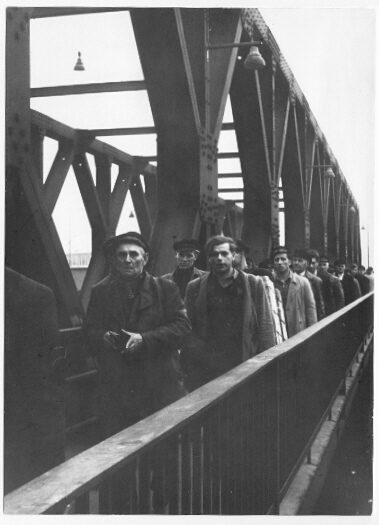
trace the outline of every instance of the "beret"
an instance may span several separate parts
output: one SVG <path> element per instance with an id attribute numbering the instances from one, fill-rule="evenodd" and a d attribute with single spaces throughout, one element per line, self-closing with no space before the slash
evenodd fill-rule
<path id="1" fill-rule="evenodd" d="M 120 244 L 124 243 L 128 243 L 135 244 L 143 248 L 145 252 L 149 252 L 149 247 L 147 243 L 140 233 L 131 231 L 131 232 L 124 233 L 116 236 L 111 237 L 105 241 L 102 248 L 104 253 L 105 257 L 109 257 Z"/>
<path id="2" fill-rule="evenodd" d="M 272 255 L 274 258 L 277 254 L 284 253 L 288 254 L 289 252 L 289 250 L 284 246 L 278 246 L 272 249 Z"/>
<path id="3" fill-rule="evenodd" d="M 304 259 L 308 261 L 311 257 L 311 256 L 306 250 L 302 249 L 296 249 L 293 254 L 293 256 L 299 258 Z"/>
<path id="4" fill-rule="evenodd" d="M 334 265 L 346 265 L 346 260 L 343 258 L 339 258 L 334 261 Z"/>

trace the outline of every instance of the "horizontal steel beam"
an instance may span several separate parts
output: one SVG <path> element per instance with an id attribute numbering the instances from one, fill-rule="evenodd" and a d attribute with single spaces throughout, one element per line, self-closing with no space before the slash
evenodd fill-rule
<path id="1" fill-rule="evenodd" d="M 106 82 L 102 83 L 95 83 L 79 84 L 41 87 L 33 88 L 30 89 L 30 97 L 42 97 L 59 96 L 94 93 L 138 91 L 146 89 L 146 85 L 144 80 L 136 80 L 134 81 Z"/>
<path id="2" fill-rule="evenodd" d="M 86 150 L 87 152 L 95 155 L 99 154 L 107 156 L 116 164 L 134 165 L 136 160 L 141 160 L 141 164 L 146 161 L 147 165 L 141 168 L 140 173 L 149 176 L 156 176 L 156 167 L 148 164 L 147 157 L 133 156 L 99 140 L 94 139 L 88 143 Z M 58 141 L 64 139 L 74 141 L 79 139 L 80 133 L 76 130 L 39 112 L 33 110 L 31 111 L 32 123 L 41 128 L 46 134 L 48 136 Z"/>
<path id="3" fill-rule="evenodd" d="M 218 176 L 220 178 L 242 178 L 243 176 L 243 174 L 241 173 L 219 173 Z"/>
<path id="4" fill-rule="evenodd" d="M 239 152 L 225 152 L 223 153 L 218 153 L 218 155 L 217 155 L 219 159 L 238 158 L 240 157 L 240 156 Z"/>
<path id="5" fill-rule="evenodd" d="M 154 126 L 147 126 L 143 127 L 134 127 L 118 128 L 102 129 L 80 130 L 84 133 L 95 136 L 119 136 L 134 135 L 155 134 L 156 130 Z"/>
<path id="6" fill-rule="evenodd" d="M 108 12 L 127 11 L 130 9 L 128 8 L 123 8 L 111 7 L 107 8 L 79 7 L 38 7 L 33 9 L 31 16 L 31 18 L 41 18 L 61 16 L 81 15 L 86 14 L 91 14 Z"/>
<path id="7" fill-rule="evenodd" d="M 244 190 L 244 188 L 221 188 L 223 189 L 218 189 L 218 193 L 222 193 L 239 192 L 243 192 Z"/>
<path id="8" fill-rule="evenodd" d="M 138 135 L 145 134 L 152 134 L 156 133 L 156 128 L 153 126 L 147 126 L 143 127 L 137 127 L 115 128 L 104 128 L 85 130 L 80 131 L 86 132 L 91 135 L 98 136 Z M 234 130 L 234 123 L 225 123 L 221 126 L 223 130 Z"/>

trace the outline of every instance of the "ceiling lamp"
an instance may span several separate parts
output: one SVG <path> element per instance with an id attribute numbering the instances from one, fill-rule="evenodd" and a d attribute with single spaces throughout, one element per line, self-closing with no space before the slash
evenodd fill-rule
<path id="1" fill-rule="evenodd" d="M 334 179 L 335 177 L 335 175 L 331 167 L 328 167 L 325 173 L 325 175 L 327 178 Z"/>
<path id="2" fill-rule="evenodd" d="M 259 70 L 265 67 L 266 63 L 261 54 L 257 46 L 253 45 L 250 50 L 249 53 L 246 58 L 244 64 L 245 69 L 250 70 Z"/>
<path id="3" fill-rule="evenodd" d="M 81 59 L 81 52 L 78 52 L 78 57 L 75 65 L 73 69 L 75 70 L 73 71 L 84 71 L 85 69 L 83 63 Z"/>

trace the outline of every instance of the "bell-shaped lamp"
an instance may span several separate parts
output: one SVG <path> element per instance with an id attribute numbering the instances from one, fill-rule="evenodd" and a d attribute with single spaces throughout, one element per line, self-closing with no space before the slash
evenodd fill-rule
<path id="1" fill-rule="evenodd" d="M 331 167 L 328 167 L 325 173 L 325 176 L 330 179 L 334 179 L 335 177 L 335 175 Z"/>
<path id="2" fill-rule="evenodd" d="M 266 64 L 257 46 L 252 46 L 250 49 L 249 53 L 246 58 L 244 63 L 244 67 L 248 70 L 258 70 L 263 68 Z"/>
<path id="3" fill-rule="evenodd" d="M 85 70 L 81 57 L 81 52 L 78 52 L 78 57 L 75 65 L 73 69 L 75 70 L 73 71 L 83 71 Z"/>

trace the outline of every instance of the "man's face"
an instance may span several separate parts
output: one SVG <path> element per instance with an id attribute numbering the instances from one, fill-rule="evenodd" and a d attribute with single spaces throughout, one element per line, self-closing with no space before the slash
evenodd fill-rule
<path id="1" fill-rule="evenodd" d="M 142 274 L 144 268 L 148 260 L 148 255 L 142 247 L 136 244 L 128 243 L 121 243 L 116 249 L 112 261 L 113 268 L 123 277 L 137 277 Z"/>
<path id="2" fill-rule="evenodd" d="M 234 259 L 234 253 L 230 249 L 229 243 L 225 243 L 214 246 L 208 256 L 209 261 L 212 271 L 218 275 L 226 275 L 232 272 L 233 263 Z"/>
<path id="3" fill-rule="evenodd" d="M 356 265 L 352 265 L 351 268 L 351 273 L 353 276 L 357 275 L 358 271 L 358 267 Z"/>
<path id="4" fill-rule="evenodd" d="M 290 262 L 287 254 L 285 253 L 281 253 L 274 256 L 274 268 L 277 273 L 281 274 L 287 272 L 289 269 Z"/>
<path id="5" fill-rule="evenodd" d="M 329 262 L 327 261 L 322 261 L 322 259 L 319 263 L 319 269 L 325 272 L 327 272 L 329 268 Z"/>
<path id="6" fill-rule="evenodd" d="M 300 257 L 294 256 L 292 260 L 292 262 L 293 268 L 296 273 L 301 273 L 305 271 L 306 271 L 308 263 L 307 264 L 307 260 Z"/>
<path id="7" fill-rule="evenodd" d="M 309 265 L 309 271 L 314 274 L 317 271 L 319 264 L 316 257 L 312 257 L 310 262 Z"/>
<path id="8" fill-rule="evenodd" d="M 358 274 L 363 275 L 364 275 L 365 271 L 365 269 L 363 268 L 359 268 L 358 270 Z"/>
<path id="9" fill-rule="evenodd" d="M 178 268 L 183 270 L 192 268 L 197 258 L 197 252 L 194 250 L 187 250 L 183 249 L 185 250 L 179 250 L 176 254 L 177 264 Z"/>
<path id="10" fill-rule="evenodd" d="M 336 272 L 338 275 L 342 275 L 340 274 L 344 273 L 346 266 L 345 264 L 337 264 L 338 265 L 335 265 Z"/>

